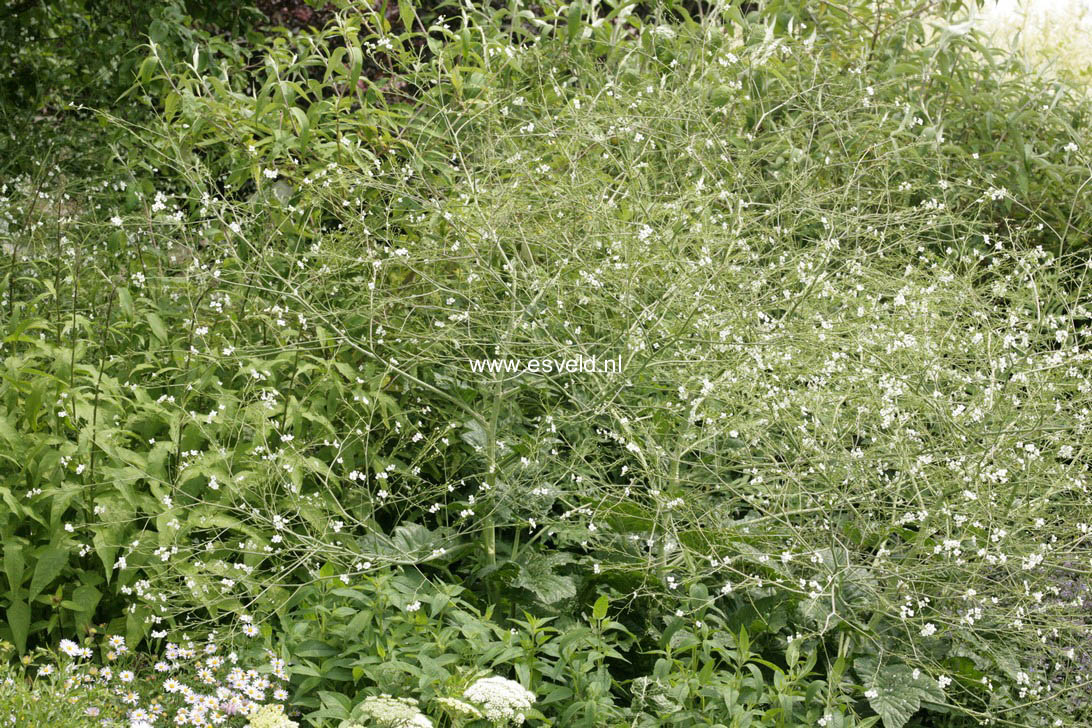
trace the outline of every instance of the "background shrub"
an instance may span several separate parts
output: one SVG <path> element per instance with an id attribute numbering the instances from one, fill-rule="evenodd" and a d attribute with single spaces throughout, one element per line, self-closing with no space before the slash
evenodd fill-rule
<path id="1" fill-rule="evenodd" d="M 293 699 L 313 723 L 354 720 L 363 698 L 388 693 L 430 703 L 492 670 L 537 692 L 542 719 L 562 724 L 703 725 L 721 709 L 742 723 L 852 725 L 1008 720 L 1028 726 L 1082 718 L 1057 706 L 1081 684 L 1079 590 L 1058 575 L 1080 573 L 1087 527 L 1088 312 L 1079 192 L 1087 174 L 1087 102 L 1060 79 L 1045 87 L 971 33 L 932 32 L 906 5 L 855 46 L 849 27 L 875 24 L 782 4 L 711 12 L 559 3 L 533 9 L 396 8 L 346 7 L 328 24 L 238 45 L 209 32 L 147 43 L 129 95 L 148 116 L 97 108 L 91 117 L 114 144 L 87 178 L 60 164 L 37 164 L 2 188 L 8 263 L 1 287 L 6 371 L 0 386 L 6 632 L 20 653 L 99 626 L 149 650 L 178 629 L 200 634 L 260 623 L 268 646 L 293 662 Z M 622 374 L 474 370 L 474 360 L 619 358 Z"/>

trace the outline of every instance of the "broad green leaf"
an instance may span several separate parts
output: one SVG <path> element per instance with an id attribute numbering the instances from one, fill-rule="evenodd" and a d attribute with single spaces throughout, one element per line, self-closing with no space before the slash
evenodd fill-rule
<path id="1" fill-rule="evenodd" d="M 14 541 L 8 540 L 3 543 L 4 559 L 4 568 L 9 586 L 9 590 L 15 594 L 21 591 L 24 572 L 24 559 L 22 551 L 23 545 Z"/>
<path id="2" fill-rule="evenodd" d="M 933 678 L 923 672 L 914 670 L 906 664 L 889 664 L 877 669 L 876 658 L 866 656 L 854 659 L 854 668 L 867 690 L 874 691 L 875 697 L 869 697 L 869 705 L 881 716 L 885 728 L 902 728 L 920 708 L 922 700 L 943 704 L 946 699 Z"/>
<path id="3" fill-rule="evenodd" d="M 556 574 L 556 568 L 566 563 L 571 559 L 559 554 L 551 554 L 529 559 L 520 566 L 513 585 L 532 591 L 543 604 L 552 604 L 562 600 L 574 598 L 577 592 L 573 576 Z"/>
<path id="4" fill-rule="evenodd" d="M 38 557 L 27 598 L 31 600 L 43 591 L 61 572 L 68 561 L 68 550 L 60 546 L 50 546 Z"/>
<path id="5" fill-rule="evenodd" d="M 167 343 L 168 339 L 167 329 L 162 320 L 155 312 L 149 312 L 146 317 L 152 332 L 161 343 Z"/>
<path id="6" fill-rule="evenodd" d="M 593 619 L 600 620 L 606 618 L 609 604 L 609 598 L 605 595 L 601 595 L 596 601 L 593 607 Z"/>
<path id="7" fill-rule="evenodd" d="M 29 632 L 31 612 L 28 602 L 24 600 L 16 600 L 6 610 L 9 626 L 12 631 L 14 642 L 20 654 L 25 654 L 27 639 Z"/>
<path id="8" fill-rule="evenodd" d="M 119 287 L 117 290 L 120 308 L 127 317 L 132 318 L 135 310 L 131 294 L 126 287 Z"/>
<path id="9" fill-rule="evenodd" d="M 127 613 L 125 621 L 126 641 L 130 647 L 137 646 L 142 641 L 148 630 L 148 617 L 151 611 L 145 606 L 138 606 L 135 611 Z"/>
<path id="10" fill-rule="evenodd" d="M 74 590 L 71 602 L 76 605 L 77 611 L 86 612 L 93 612 L 101 599 L 102 593 L 95 587 L 89 584 L 85 584 L 78 587 Z"/>
<path id="11" fill-rule="evenodd" d="M 916 694 L 902 692 L 897 686 L 889 686 L 875 685 L 871 688 L 877 692 L 876 696 L 868 699 L 870 707 L 878 713 L 882 720 L 885 728 L 902 728 L 920 707 L 920 700 Z"/>

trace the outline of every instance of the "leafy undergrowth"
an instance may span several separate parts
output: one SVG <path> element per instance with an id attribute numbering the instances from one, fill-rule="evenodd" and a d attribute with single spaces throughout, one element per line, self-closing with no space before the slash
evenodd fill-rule
<path id="1" fill-rule="evenodd" d="M 1080 725 L 1086 718 L 1089 370 L 1086 245 L 1077 195 L 1088 173 L 1086 104 L 1060 81 L 1047 88 L 981 57 L 987 50 L 973 34 L 931 42 L 913 19 L 867 53 L 811 29 L 728 12 L 702 19 L 637 16 L 622 6 L 599 16 L 552 5 L 531 15 L 465 13 L 420 33 L 393 33 L 383 13 L 345 11 L 324 28 L 271 38 L 262 62 L 230 72 L 232 59 L 199 48 L 188 65 L 149 47 L 132 92 L 160 105 L 148 123 L 97 110 L 114 144 L 94 178 L 49 165 L 3 186 L 0 220 L 9 258 L 0 304 L 5 340 L 0 405 L 5 636 L 39 681 L 59 674 L 94 687 L 98 722 L 263 725 L 799 726 Z M 390 68 L 391 83 L 366 77 L 364 65 Z M 6 684 L 26 702 L 22 671 Z M 60 643 L 63 659 L 35 650 Z"/>

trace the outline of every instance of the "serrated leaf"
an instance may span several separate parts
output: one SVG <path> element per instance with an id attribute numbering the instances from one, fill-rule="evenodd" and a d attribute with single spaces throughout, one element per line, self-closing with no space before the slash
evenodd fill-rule
<path id="1" fill-rule="evenodd" d="M 478 421 L 474 419 L 469 419 L 464 424 L 464 430 L 461 435 L 463 440 L 475 448 L 485 448 L 487 436 L 484 429 Z"/>
<path id="2" fill-rule="evenodd" d="M 866 656 L 854 660 L 854 668 L 868 691 L 875 691 L 875 697 L 868 698 L 869 704 L 880 716 L 885 728 L 902 728 L 920 708 L 922 700 L 944 704 L 945 698 L 939 687 L 931 677 L 919 671 L 915 678 L 915 670 L 904 664 L 888 664 L 877 669 L 877 659 Z"/>
<path id="3" fill-rule="evenodd" d="M 576 596 L 575 580 L 570 576 L 557 574 L 555 569 L 569 561 L 568 557 L 558 554 L 531 559 L 526 563 L 520 565 L 518 574 L 513 583 L 516 586 L 529 590 L 544 604 L 550 604 Z"/>
<path id="4" fill-rule="evenodd" d="M 423 557 L 431 554 L 438 544 L 438 539 L 437 535 L 424 526 L 419 524 L 410 522 L 401 524 L 395 528 L 391 540 L 393 546 L 407 556 Z"/>
<path id="5" fill-rule="evenodd" d="M 920 708 L 920 700 L 916 694 L 903 693 L 892 687 L 886 686 L 882 687 L 873 687 L 877 692 L 876 696 L 869 699 L 869 705 L 881 717 L 885 728 L 902 728 Z"/>
<path id="6" fill-rule="evenodd" d="M 531 591 L 543 604 L 551 604 L 566 599 L 576 597 L 576 589 L 574 581 L 571 576 L 548 573 L 529 573 L 525 570 L 521 570 L 519 577 L 515 580 L 515 585 Z"/>

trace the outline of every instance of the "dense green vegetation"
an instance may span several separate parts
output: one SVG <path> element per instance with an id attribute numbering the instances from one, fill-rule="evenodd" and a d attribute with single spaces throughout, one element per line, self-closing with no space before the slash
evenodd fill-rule
<path id="1" fill-rule="evenodd" d="M 6 673 L 0 679 L 0 722 L 54 726 L 247 725 L 251 728 L 468 725 L 893 728 L 1086 725 L 1092 712 L 1092 646 L 1088 639 L 1090 371 L 1088 364 L 1088 95 L 1065 76 L 1046 81 L 972 32 L 950 27 L 962 3 L 672 3 L 318 4 L 289 29 L 244 6 L 172 2 L 149 9 L 147 38 L 122 7 L 68 0 L 9 7 L 22 21 L 0 30 L 0 42 L 18 61 L 0 100 L 7 129 L 0 200 L 2 371 L 0 387 L 0 521 Z M 620 370 L 573 371 L 566 362 L 592 359 Z M 87 44 L 55 44 L 86 24 Z"/>

